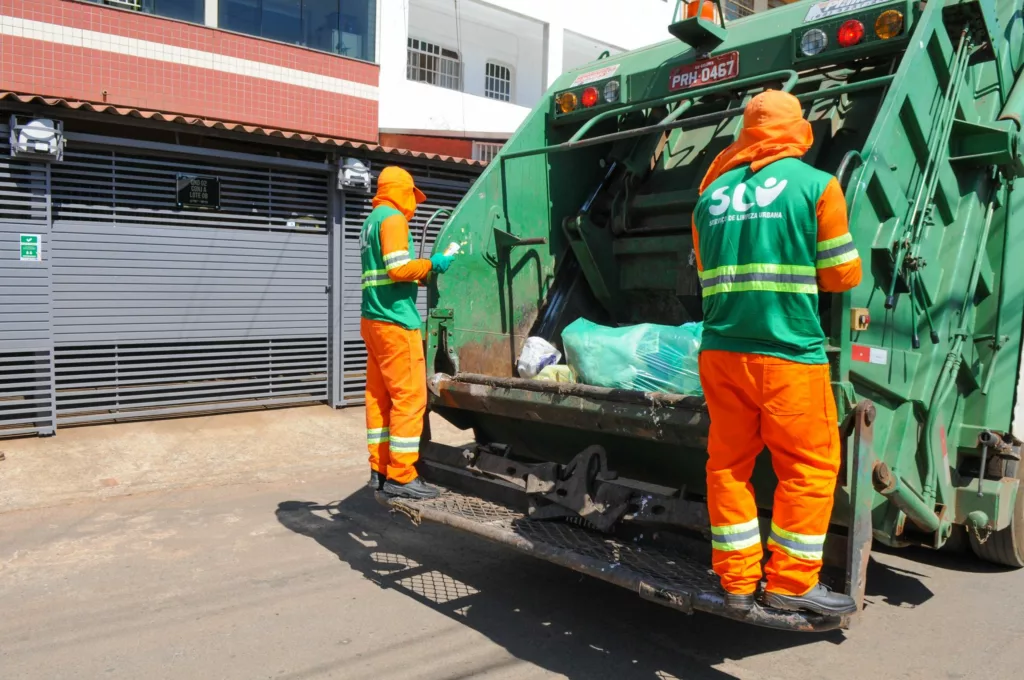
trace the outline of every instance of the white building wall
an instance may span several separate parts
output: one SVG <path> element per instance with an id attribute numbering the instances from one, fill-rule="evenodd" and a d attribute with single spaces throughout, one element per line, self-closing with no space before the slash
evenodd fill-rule
<path id="1" fill-rule="evenodd" d="M 508 139 L 558 75 L 596 59 L 606 49 L 613 54 L 670 39 L 667 30 L 676 3 L 672 0 L 454 0 L 380 0 L 380 127 L 383 132 L 488 139 Z M 463 66 L 463 92 L 406 80 L 407 41 L 410 36 L 461 52 Z M 489 58 L 513 67 L 514 78 L 512 103 L 501 102 L 483 97 L 485 65 Z"/>

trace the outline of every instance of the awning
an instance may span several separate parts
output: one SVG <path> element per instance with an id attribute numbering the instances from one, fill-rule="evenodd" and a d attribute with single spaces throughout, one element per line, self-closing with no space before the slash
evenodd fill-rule
<path id="1" fill-rule="evenodd" d="M 99 113 L 104 113 L 234 132 L 242 132 L 254 135 L 322 144 L 352 150 L 393 154 L 417 159 L 447 162 L 478 167 L 486 166 L 484 162 L 469 159 L 384 146 L 343 139 L 237 123 L 134 108 L 118 107 L 113 105 L 0 91 L 0 101 L 15 101 L 24 104 L 36 104 Z"/>

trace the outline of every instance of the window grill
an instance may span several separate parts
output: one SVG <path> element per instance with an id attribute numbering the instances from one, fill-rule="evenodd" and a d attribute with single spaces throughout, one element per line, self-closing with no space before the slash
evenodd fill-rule
<path id="1" fill-rule="evenodd" d="M 418 39 L 408 38 L 407 78 L 413 81 L 422 82 L 452 90 L 461 91 L 462 87 L 462 68 L 461 59 L 458 52 Z"/>
<path id="2" fill-rule="evenodd" d="M 473 142 L 473 159 L 479 161 L 490 163 L 496 156 L 502 147 L 503 143 Z"/>
<path id="3" fill-rule="evenodd" d="M 754 4 L 754 0 L 725 0 L 722 4 L 726 22 L 749 16 L 755 13 Z"/>
<path id="4" fill-rule="evenodd" d="M 501 64 L 491 62 L 487 62 L 485 76 L 485 96 L 492 99 L 507 102 L 511 102 L 512 84 L 512 73 L 510 68 Z"/>
<path id="5" fill-rule="evenodd" d="M 104 0 L 104 4 L 115 7 L 137 11 L 141 9 L 141 0 Z"/>

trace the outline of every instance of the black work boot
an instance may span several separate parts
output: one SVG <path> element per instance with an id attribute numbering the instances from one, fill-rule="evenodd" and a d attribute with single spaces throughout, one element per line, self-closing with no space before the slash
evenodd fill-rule
<path id="1" fill-rule="evenodd" d="M 369 481 L 367 485 L 371 490 L 376 491 L 382 490 L 387 478 L 382 474 L 374 470 L 371 470 Z"/>
<path id="2" fill-rule="evenodd" d="M 735 594 L 724 591 L 724 602 L 727 609 L 738 611 L 748 611 L 753 608 L 755 601 L 753 594 Z"/>
<path id="3" fill-rule="evenodd" d="M 389 479 L 385 483 L 382 490 L 386 495 L 408 498 L 416 500 L 423 500 L 437 498 L 440 494 L 440 489 L 425 483 L 422 479 L 417 478 L 404 485 Z"/>
<path id="4" fill-rule="evenodd" d="M 764 597 L 766 606 L 773 608 L 791 611 L 807 611 L 826 616 L 839 616 L 856 613 L 857 606 L 854 600 L 847 595 L 832 592 L 829 588 L 819 583 L 807 593 L 801 596 L 788 596 L 766 591 Z"/>

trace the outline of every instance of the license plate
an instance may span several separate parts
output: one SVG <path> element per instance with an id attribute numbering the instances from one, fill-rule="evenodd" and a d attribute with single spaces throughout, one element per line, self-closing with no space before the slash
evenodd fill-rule
<path id="1" fill-rule="evenodd" d="M 672 70 L 670 74 L 670 91 L 677 91 L 711 84 L 728 80 L 737 77 L 739 73 L 739 52 L 734 51 L 702 61 L 680 66 Z"/>

